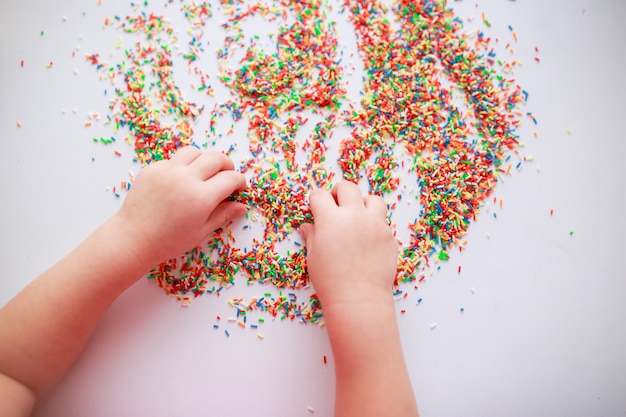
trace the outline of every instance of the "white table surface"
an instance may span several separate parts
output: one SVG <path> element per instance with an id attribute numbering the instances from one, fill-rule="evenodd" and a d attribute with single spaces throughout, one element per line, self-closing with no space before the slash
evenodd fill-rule
<path id="1" fill-rule="evenodd" d="M 460 17 L 478 24 L 483 10 L 492 24 L 489 34 L 510 37 L 508 24 L 517 32 L 516 56 L 525 63 L 513 76 L 530 94 L 526 109 L 537 117 L 537 127 L 527 118 L 518 132 L 535 160 L 497 186 L 495 196 L 505 203 L 494 219 L 489 203 L 469 230 L 467 250 L 457 253 L 419 288 L 420 306 L 413 300 L 398 303 L 402 341 L 417 401 L 423 416 L 569 416 L 622 416 L 626 414 L 626 300 L 624 192 L 626 188 L 623 102 L 626 29 L 626 3 L 614 0 L 494 1 L 465 1 L 451 2 Z M 0 306 L 88 235 L 122 203 L 105 190 L 127 178 L 129 170 L 138 170 L 129 147 L 117 158 L 108 147 L 94 145 L 92 137 L 111 134 L 108 125 L 83 126 L 90 111 L 105 114 L 108 100 L 92 66 L 82 58 L 86 53 L 111 51 L 120 32 L 102 28 L 103 19 L 129 8 L 127 2 L 62 0 L 56 2 L 4 0 L 0 5 L 0 214 Z M 113 304 L 70 373 L 40 406 L 35 416 L 331 416 L 334 399 L 333 361 L 326 331 L 316 326 L 266 320 L 259 340 L 255 331 L 221 324 L 220 330 L 212 329 L 217 316 L 233 316 L 228 298 L 257 295 L 266 289 L 239 283 L 219 297 L 202 296 L 185 309 L 150 281 L 142 279 Z M 538 46 L 541 63 L 533 61 Z"/>

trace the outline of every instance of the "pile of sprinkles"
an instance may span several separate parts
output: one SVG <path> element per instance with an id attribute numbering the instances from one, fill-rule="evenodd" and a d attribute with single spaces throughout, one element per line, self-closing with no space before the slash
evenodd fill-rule
<path id="1" fill-rule="evenodd" d="M 151 12 L 147 2 L 134 8 L 137 14 L 107 19 L 104 25 L 121 32 L 116 48 L 124 52 L 115 63 L 106 63 L 98 53 L 87 54 L 86 58 L 116 90 L 105 121 L 113 125 L 114 137 L 93 139 L 104 144 L 115 142 L 115 135 L 125 131 L 128 143 L 134 147 L 135 159 L 142 164 L 169 158 L 179 147 L 192 144 L 205 148 L 218 148 L 231 155 L 248 180 L 249 188 L 232 197 L 250 208 L 243 230 L 262 224 L 262 235 L 243 245 L 237 242 L 240 229 L 231 224 L 215 232 L 206 244 L 159 265 L 148 275 L 167 293 L 186 303 L 205 293 L 218 294 L 234 285 L 236 276 L 244 277 L 249 284 L 269 284 L 281 292 L 251 299 L 233 298 L 230 302 L 240 316 L 250 311 L 263 311 L 281 319 L 323 323 L 320 303 L 314 293 L 299 302 L 296 290 L 310 288 L 306 268 L 306 250 L 296 231 L 301 224 L 312 221 L 306 194 L 314 187 L 328 188 L 340 178 L 366 185 L 369 192 L 385 197 L 390 211 L 389 221 L 395 231 L 407 229 L 409 237 L 405 242 L 397 234 L 400 251 L 394 296 L 406 298 L 406 287 L 417 288 L 431 259 L 446 261 L 453 246 L 462 247 L 462 238 L 501 177 L 520 167 L 519 140 L 515 133 L 523 114 L 519 109 L 529 95 L 510 77 L 518 62 L 497 60 L 491 39 L 481 31 L 466 33 L 463 23 L 443 1 L 421 0 L 396 0 L 389 6 L 379 0 L 344 0 L 340 10 L 355 32 L 358 52 L 349 59 L 362 60 L 363 74 L 360 103 L 350 101 L 346 76 L 350 64 L 340 49 L 336 24 L 329 18 L 330 2 L 319 0 L 275 0 L 263 1 L 225 0 L 199 3 L 184 1 L 175 13 L 181 13 L 188 26 L 182 36 L 165 17 Z M 276 50 L 266 51 L 259 37 L 245 35 L 251 19 L 261 19 L 276 30 L 268 35 Z M 413 201 L 414 217 L 407 225 L 394 222 L 395 208 Z M 207 45 L 220 42 L 206 33 L 226 33 L 214 56 L 207 56 Z M 195 80 L 189 88 L 176 83 L 175 71 L 188 74 Z M 245 123 L 247 150 L 233 129 Z M 199 104 L 189 100 L 190 93 L 206 97 Z M 226 96 L 216 97 L 216 85 L 229 91 Z M 307 133 L 304 141 L 296 140 L 305 128 Z M 231 124 L 225 133 L 218 125 Z M 331 158 L 331 144 L 338 152 Z M 486 29 L 492 25 L 482 16 Z M 122 41 L 133 46 L 122 49 Z M 518 36 L 510 27 L 514 42 Z"/>

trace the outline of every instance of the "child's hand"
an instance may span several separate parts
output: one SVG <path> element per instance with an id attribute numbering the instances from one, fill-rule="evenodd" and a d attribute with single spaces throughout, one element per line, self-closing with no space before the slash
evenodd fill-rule
<path id="1" fill-rule="evenodd" d="M 246 208 L 242 203 L 224 201 L 231 193 L 245 188 L 246 183 L 244 175 L 235 171 L 233 163 L 227 156 L 215 151 L 203 152 L 194 147 L 190 146 L 178 150 L 171 159 L 152 163 L 141 170 L 137 176 L 123 205 L 114 218 L 129 236 L 129 249 L 135 252 L 141 262 L 151 267 L 165 260 L 175 257 L 196 246 L 212 232 L 234 218 L 245 214 Z"/>
<path id="2" fill-rule="evenodd" d="M 331 192 L 319 189 L 312 192 L 309 199 L 315 224 L 304 224 L 300 230 L 306 242 L 307 250 L 307 265 L 310 278 L 324 307 L 349 304 L 361 304 L 365 301 L 391 300 L 391 290 L 397 267 L 398 251 L 397 243 L 386 220 L 387 207 L 381 197 L 370 195 L 363 197 L 359 189 L 355 184 L 345 181 L 335 185 Z"/>

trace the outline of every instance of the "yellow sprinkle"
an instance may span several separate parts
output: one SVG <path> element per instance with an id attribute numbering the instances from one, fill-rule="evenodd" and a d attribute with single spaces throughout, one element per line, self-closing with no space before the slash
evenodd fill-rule
<path id="1" fill-rule="evenodd" d="M 570 135 L 571 135 L 571 129 L 569 128 L 567 128 L 567 134 Z"/>
<path id="2" fill-rule="evenodd" d="M 263 334 L 259 333 L 257 333 L 257 337 L 260 339 L 264 339 L 264 338 Z"/>

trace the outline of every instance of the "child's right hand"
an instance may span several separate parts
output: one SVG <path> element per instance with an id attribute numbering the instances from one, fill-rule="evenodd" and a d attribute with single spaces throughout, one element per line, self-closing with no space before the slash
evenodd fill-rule
<path id="1" fill-rule="evenodd" d="M 303 224 L 300 229 L 307 245 L 307 266 L 310 278 L 325 309 L 336 306 L 357 305 L 369 301 L 392 300 L 392 285 L 396 272 L 398 256 L 398 245 L 386 220 L 387 209 L 382 197 L 368 195 L 363 197 L 358 187 L 350 182 L 344 181 L 335 185 L 331 192 L 320 189 L 314 190 L 310 195 L 310 206 L 315 224 Z"/>

